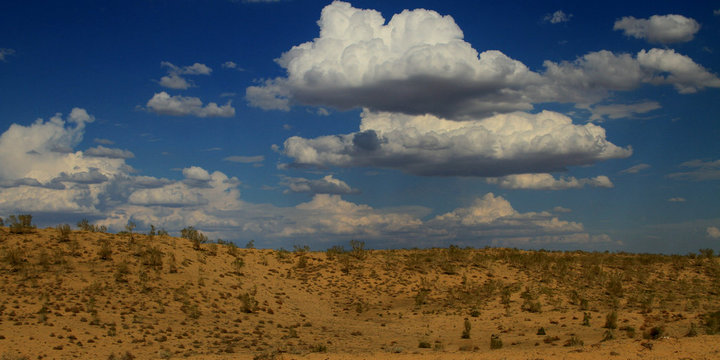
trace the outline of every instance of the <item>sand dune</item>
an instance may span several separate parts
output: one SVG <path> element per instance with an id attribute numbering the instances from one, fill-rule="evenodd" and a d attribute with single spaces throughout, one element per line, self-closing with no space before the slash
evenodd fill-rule
<path id="1" fill-rule="evenodd" d="M 510 249 L 363 250 L 360 242 L 344 251 L 311 252 L 299 247 L 293 251 L 238 248 L 229 244 L 197 243 L 177 237 L 74 231 L 65 239 L 57 229 L 40 229 L 30 233 L 12 234 L 7 227 L 0 229 L 0 355 L 2 359 L 124 359 L 180 358 L 203 359 L 458 359 L 720 359 L 719 337 L 707 333 L 720 332 L 720 302 L 720 262 L 714 256 L 675 256 L 563 252 L 533 252 Z"/>

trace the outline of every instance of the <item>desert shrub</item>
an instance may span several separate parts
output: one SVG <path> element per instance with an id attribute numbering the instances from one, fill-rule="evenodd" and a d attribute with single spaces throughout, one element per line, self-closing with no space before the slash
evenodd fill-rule
<path id="1" fill-rule="evenodd" d="M 240 310 L 245 313 L 253 313 L 257 311 L 259 303 L 252 294 L 246 292 L 239 297 L 241 302 L 241 306 Z"/>
<path id="2" fill-rule="evenodd" d="M 171 252 L 168 257 L 167 263 L 168 267 L 168 272 L 171 273 L 177 273 L 178 271 L 175 254 Z"/>
<path id="3" fill-rule="evenodd" d="M 625 326 L 618 329 L 626 332 L 627 337 L 632 338 L 634 338 L 636 335 L 636 330 L 634 327 L 630 326 Z"/>
<path id="4" fill-rule="evenodd" d="M 187 300 L 181 307 L 181 311 L 182 311 L 191 319 L 197 319 L 201 316 L 201 312 L 198 305 L 195 303 L 191 303 Z"/>
<path id="5" fill-rule="evenodd" d="M 418 347 L 419 348 L 431 348 L 432 346 L 429 342 L 425 341 L 420 341 Z"/>
<path id="6" fill-rule="evenodd" d="M 351 248 L 350 255 L 354 257 L 359 260 L 363 260 L 367 257 L 367 252 L 364 248 L 366 244 L 362 241 L 355 240 L 351 240 L 350 243 Z"/>
<path id="7" fill-rule="evenodd" d="M 700 258 L 712 259 L 714 256 L 714 249 L 708 248 L 704 248 L 706 249 L 701 249 L 699 250 L 700 256 Z"/>
<path id="8" fill-rule="evenodd" d="M 218 244 L 214 243 L 213 243 L 208 246 L 208 255 L 213 256 L 217 256 L 218 246 Z"/>
<path id="9" fill-rule="evenodd" d="M 685 336 L 688 337 L 694 337 L 698 335 L 697 327 L 695 323 L 691 323 L 688 331 Z"/>
<path id="10" fill-rule="evenodd" d="M 618 316 L 617 312 L 613 310 L 613 311 L 606 315 L 606 321 L 604 326 L 602 327 L 609 329 L 615 329 L 617 328 L 617 324 Z"/>
<path id="11" fill-rule="evenodd" d="M 644 332 L 643 337 L 646 339 L 650 339 L 655 340 L 660 338 L 665 335 L 665 330 L 663 326 L 654 326 Z"/>
<path id="12" fill-rule="evenodd" d="M 58 240 L 61 242 L 65 242 L 70 241 L 70 239 L 71 229 L 69 224 L 61 224 L 56 227 L 56 228 L 58 235 Z"/>
<path id="13" fill-rule="evenodd" d="M 582 325 L 585 326 L 590 326 L 591 313 L 587 312 L 584 312 Z"/>
<path id="14" fill-rule="evenodd" d="M 326 250 L 326 256 L 329 260 L 333 260 L 339 256 L 345 254 L 345 250 L 342 246 L 338 246 L 336 245 Z"/>
<path id="15" fill-rule="evenodd" d="M 129 264 L 127 261 L 123 261 L 119 263 L 118 262 L 116 270 L 114 274 L 115 281 L 120 283 L 124 283 L 128 282 L 128 281 L 126 276 L 130 273 L 130 269 Z"/>
<path id="16" fill-rule="evenodd" d="M 310 251 L 310 249 L 308 245 L 301 246 L 297 245 L 293 245 L 293 252 L 297 254 L 304 254 Z"/>
<path id="17" fill-rule="evenodd" d="M 415 299 L 415 304 L 416 306 L 420 306 L 426 304 L 427 300 L 427 297 L 430 292 L 430 290 L 423 288 L 417 291 L 419 292 L 415 295 L 414 301 Z"/>
<path id="18" fill-rule="evenodd" d="M 110 241 L 106 239 L 102 239 L 104 240 L 100 240 L 100 248 L 98 251 L 98 256 L 103 260 L 108 260 L 111 258 L 112 254 L 112 249 L 110 243 Z"/>
<path id="19" fill-rule="evenodd" d="M 243 259 L 238 257 L 233 260 L 231 264 L 233 268 L 237 274 L 242 274 L 242 272 L 241 271 L 245 264 Z"/>
<path id="20" fill-rule="evenodd" d="M 162 259 L 163 255 L 162 251 L 156 247 L 149 247 L 143 252 L 141 258 L 142 264 L 156 269 L 161 269 L 163 265 Z"/>
<path id="21" fill-rule="evenodd" d="M 572 337 L 565 342 L 564 346 L 569 347 L 580 346 L 584 345 L 584 343 L 580 338 L 575 335 L 573 335 Z"/>
<path id="22" fill-rule="evenodd" d="M 252 239 L 246 243 L 245 248 L 248 249 L 254 249 L 255 247 L 255 241 Z"/>
<path id="23" fill-rule="evenodd" d="M 498 349 L 502 348 L 503 344 L 501 338 L 500 340 L 500 336 L 496 334 L 492 334 L 491 336 L 490 343 L 490 348 L 494 350 L 494 349 Z"/>
<path id="24" fill-rule="evenodd" d="M 208 240 L 207 236 L 203 234 L 196 229 L 192 226 L 181 229 L 181 238 L 187 239 L 191 241 L 194 250 L 201 250 L 201 244 L 206 243 Z"/>
<path id="25" fill-rule="evenodd" d="M 465 318 L 464 323 L 464 329 L 462 333 L 461 338 L 465 339 L 469 339 L 470 338 L 471 324 L 469 320 L 470 319 Z"/>
<path id="26" fill-rule="evenodd" d="M 541 335 L 546 335 L 546 329 L 545 331 L 544 327 L 541 327 L 537 330 L 536 335 L 543 336 Z"/>
<path id="27" fill-rule="evenodd" d="M 94 232 L 105 232 L 107 231 L 107 227 L 103 225 L 101 226 L 90 224 L 88 220 L 87 219 L 83 219 L 77 223 L 77 227 L 81 230 L 83 231 Z"/>
<path id="28" fill-rule="evenodd" d="M 228 254 L 234 257 L 238 257 L 239 255 L 238 247 L 234 243 L 230 242 L 225 246 L 227 246 L 227 250 Z"/>
<path id="29" fill-rule="evenodd" d="M 10 233 L 19 234 L 33 233 L 36 229 L 36 226 L 32 224 L 32 215 L 28 214 L 24 214 L 20 215 L 10 215 L 8 219 L 9 223 L 8 225 Z"/>
<path id="30" fill-rule="evenodd" d="M 707 313 L 702 315 L 703 322 L 706 328 L 707 334 L 711 335 L 720 333 L 720 311 L 715 311 L 717 312 Z"/>
<path id="31" fill-rule="evenodd" d="M 2 217 L 0 217 L 0 227 L 1 227 L 5 226 L 4 221 Z"/>
<path id="32" fill-rule="evenodd" d="M 522 305 L 521 306 L 521 310 L 533 313 L 538 313 L 542 312 L 542 304 L 538 301 L 533 301 L 526 299 Z"/>
<path id="33" fill-rule="evenodd" d="M 12 248 L 6 249 L 3 253 L 2 259 L 6 264 L 10 266 L 12 272 L 16 272 L 20 270 L 24 265 L 26 261 L 25 256 L 26 255 L 24 249 L 20 247 L 14 247 Z"/>
<path id="34" fill-rule="evenodd" d="M 295 264 L 295 268 L 299 269 L 303 269 L 307 267 L 308 263 L 308 257 L 304 254 L 302 254 L 298 259 L 297 263 Z"/>
<path id="35" fill-rule="evenodd" d="M 288 250 L 281 247 L 275 251 L 275 253 L 277 260 L 284 263 L 291 262 L 290 257 L 290 253 Z"/>
<path id="36" fill-rule="evenodd" d="M 602 342 L 612 340 L 615 338 L 614 334 L 612 330 L 609 329 L 604 332 Z"/>
<path id="37" fill-rule="evenodd" d="M 615 273 L 610 276 L 605 286 L 607 294 L 614 298 L 623 297 L 624 293 L 623 284 L 622 285 L 623 277 L 623 273 Z"/>
<path id="38" fill-rule="evenodd" d="M 310 351 L 316 353 L 326 353 L 327 351 L 328 350 L 326 345 L 322 344 L 316 344 L 311 346 L 310 347 Z"/>

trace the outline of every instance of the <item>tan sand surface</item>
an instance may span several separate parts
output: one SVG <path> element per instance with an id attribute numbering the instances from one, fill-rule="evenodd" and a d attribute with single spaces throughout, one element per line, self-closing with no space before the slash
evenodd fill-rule
<path id="1" fill-rule="evenodd" d="M 180 359 L 668 359 L 720 359 L 720 343 L 711 314 L 720 310 L 720 263 L 717 257 L 530 251 L 491 248 L 483 249 L 364 250 L 359 242 L 343 251 L 311 252 L 300 246 L 292 251 L 247 249 L 224 244 L 207 243 L 194 246 L 190 240 L 165 236 L 75 231 L 66 239 L 53 227 L 19 235 L 0 227 L 0 359 Z M 493 334 L 502 342 L 502 348 L 490 349 Z"/>

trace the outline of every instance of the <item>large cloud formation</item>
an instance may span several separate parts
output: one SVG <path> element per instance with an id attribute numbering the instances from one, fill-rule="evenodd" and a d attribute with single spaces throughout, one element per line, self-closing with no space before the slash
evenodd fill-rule
<path id="1" fill-rule="evenodd" d="M 671 15 L 654 15 L 647 19 L 638 19 L 631 16 L 622 18 L 616 21 L 613 28 L 615 30 L 622 30 L 626 36 L 631 36 L 638 39 L 647 39 L 648 42 L 665 44 L 691 41 L 700 28 L 700 24 L 694 19 L 685 17 L 681 15 L 669 14 Z"/>
<path id="2" fill-rule="evenodd" d="M 59 113 L 47 121 L 39 120 L 28 126 L 14 124 L 0 136 L 0 178 L 0 212 L 3 216 L 13 213 L 42 213 L 45 217 L 74 215 L 79 219 L 86 217 L 113 230 L 121 230 L 128 221 L 135 221 L 142 230 L 151 224 L 176 232 L 189 225 L 196 226 L 212 237 L 234 240 L 258 239 L 270 246 L 284 246 L 290 240 L 321 246 L 332 242 L 362 239 L 381 246 L 404 246 L 445 245 L 449 242 L 479 246 L 491 243 L 540 247 L 552 243 L 572 243 L 582 247 L 614 244 L 605 235 L 592 236 L 583 229 L 582 224 L 560 220 L 547 212 L 517 212 L 505 198 L 488 194 L 475 201 L 471 206 L 427 219 L 430 209 L 415 207 L 380 209 L 343 200 L 340 195 L 358 191 L 341 180 L 329 175 L 317 180 L 286 178 L 284 183 L 293 191 L 314 193 L 312 199 L 304 203 L 287 207 L 250 203 L 241 199 L 239 180 L 218 171 L 211 172 L 201 167 L 191 166 L 182 169 L 182 179 L 175 180 L 139 175 L 125 162 L 129 155 L 106 149 L 91 148 L 92 156 L 75 149 L 81 142 L 86 124 L 94 120 L 84 109 L 75 108 L 65 119 Z M 371 147 L 372 139 L 356 140 L 363 148 Z"/>
<path id="3" fill-rule="evenodd" d="M 594 124 L 575 125 L 569 117 L 548 110 L 537 114 L 520 113 L 502 114 L 480 120 L 457 122 L 439 118 L 431 115 L 413 116 L 394 113 L 379 113 L 364 111 L 359 131 L 351 134 L 324 136 L 312 139 L 307 139 L 295 136 L 286 140 L 282 152 L 294 160 L 289 166 L 342 167 L 359 166 L 393 168 L 417 175 L 444 176 L 475 176 L 494 177 L 515 174 L 563 171 L 567 166 L 585 165 L 608 159 L 628 157 L 633 151 L 629 148 L 621 148 L 606 140 L 604 129 Z"/>
<path id="4" fill-rule="evenodd" d="M 668 49 L 642 50 L 635 55 L 622 53 L 618 54 L 605 50 L 589 53 L 573 61 L 554 62 L 545 60 L 543 72 L 534 72 L 522 63 L 496 50 L 477 52 L 463 37 L 463 33 L 453 19 L 425 9 L 407 10 L 395 15 L 387 23 L 378 11 L 357 9 L 344 2 L 336 1 L 324 8 L 319 22 L 320 34 L 315 39 L 293 47 L 275 61 L 287 71 L 287 76 L 268 80 L 259 85 L 246 88 L 246 97 L 251 105 L 267 109 L 288 110 L 293 103 L 335 107 L 341 109 L 364 107 L 374 111 L 384 111 L 418 115 L 431 114 L 453 120 L 467 120 L 499 113 L 532 110 L 535 103 L 550 102 L 574 103 L 587 106 L 607 98 L 612 91 L 627 91 L 645 84 L 671 84 L 681 93 L 695 92 L 706 87 L 720 87 L 720 79 L 687 57 Z"/>

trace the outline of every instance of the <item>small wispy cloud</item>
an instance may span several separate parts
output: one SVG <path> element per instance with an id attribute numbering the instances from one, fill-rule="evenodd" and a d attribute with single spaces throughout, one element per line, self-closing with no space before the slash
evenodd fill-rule
<path id="1" fill-rule="evenodd" d="M 590 109 L 592 114 L 590 118 L 591 121 L 602 121 L 608 118 L 611 119 L 632 118 L 639 114 L 647 113 L 661 108 L 661 105 L 655 101 L 647 101 L 639 103 L 629 104 L 597 105 Z"/>
<path id="2" fill-rule="evenodd" d="M 102 138 L 94 138 L 93 142 L 103 145 L 113 145 L 116 143 L 113 141 L 108 139 Z"/>
<path id="3" fill-rule="evenodd" d="M 15 54 L 15 50 L 7 48 L 0 48 L 0 61 L 6 61 L 6 57 Z"/>
<path id="4" fill-rule="evenodd" d="M 707 233 L 708 236 L 715 239 L 719 239 L 720 237 L 720 229 L 717 227 L 711 226 L 706 229 Z"/>
<path id="5" fill-rule="evenodd" d="M 554 24 L 571 21 L 569 20 L 574 16 L 571 14 L 567 14 L 561 10 L 558 10 L 554 12 L 554 13 L 546 15 L 544 19 L 545 22 L 549 22 L 553 24 Z"/>
<path id="6" fill-rule="evenodd" d="M 680 180 L 700 181 L 715 180 L 720 180 L 720 160 L 706 161 L 696 159 L 682 163 L 680 166 L 686 168 L 690 168 L 690 171 L 672 173 L 666 176 L 669 178 Z"/>
<path id="7" fill-rule="evenodd" d="M 686 202 L 686 199 L 681 197 L 673 197 L 666 200 L 669 202 Z"/>
<path id="8" fill-rule="evenodd" d="M 633 166 L 624 170 L 620 171 L 621 174 L 635 174 L 647 169 L 651 167 L 651 166 L 647 164 L 642 163 Z"/>

